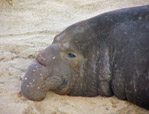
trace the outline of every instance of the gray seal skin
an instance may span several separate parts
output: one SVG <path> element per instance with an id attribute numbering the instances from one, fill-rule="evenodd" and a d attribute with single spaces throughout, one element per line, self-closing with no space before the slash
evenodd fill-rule
<path id="1" fill-rule="evenodd" d="M 127 100 L 135 104 L 145 108 L 149 110 L 149 6 L 139 6 L 141 7 L 136 7 L 117 10 L 105 13 L 89 19 L 77 23 L 72 25 L 59 34 L 55 37 L 53 43 L 48 47 L 39 53 L 39 54 L 29 67 L 23 79 L 21 88 L 22 94 L 30 100 L 39 101 L 45 98 L 47 91 L 53 91 L 58 94 L 64 95 L 77 96 L 86 96 L 91 97 L 100 95 L 109 97 L 113 95 L 120 99 Z"/>

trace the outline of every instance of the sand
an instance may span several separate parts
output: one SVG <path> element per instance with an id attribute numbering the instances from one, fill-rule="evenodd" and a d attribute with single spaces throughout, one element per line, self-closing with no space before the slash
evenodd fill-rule
<path id="1" fill-rule="evenodd" d="M 49 92 L 44 100 L 40 102 L 35 102 L 25 99 L 20 93 L 20 87 L 22 78 L 24 75 L 27 68 L 30 63 L 40 51 L 50 45 L 55 35 L 59 33 L 67 27 L 72 24 L 79 21 L 92 17 L 101 13 L 113 10 L 127 7 L 145 5 L 149 5 L 149 0 L 86 0 L 0 0 L 0 114 L 149 114 L 149 111 L 134 105 L 126 101 L 119 100 L 114 97 L 107 98 L 98 96 L 90 98 L 86 97 L 79 97 L 61 96 L 51 92 Z"/>

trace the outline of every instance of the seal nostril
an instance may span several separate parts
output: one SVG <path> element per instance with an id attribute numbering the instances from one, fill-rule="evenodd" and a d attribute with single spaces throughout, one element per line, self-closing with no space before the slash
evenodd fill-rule
<path id="1" fill-rule="evenodd" d="M 36 60 L 40 65 L 45 66 L 47 65 L 42 61 L 42 60 L 37 57 Z"/>

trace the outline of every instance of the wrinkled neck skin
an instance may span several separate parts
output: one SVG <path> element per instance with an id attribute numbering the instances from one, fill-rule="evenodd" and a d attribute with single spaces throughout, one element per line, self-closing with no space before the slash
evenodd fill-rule
<path id="1" fill-rule="evenodd" d="M 86 47 L 86 52 L 83 57 L 84 61 L 81 63 L 79 64 L 81 64 L 79 70 L 74 73 L 76 74 L 76 72 L 78 72 L 77 75 L 71 77 L 75 78 L 74 79 L 74 84 L 72 88 L 71 87 L 71 92 L 68 94 L 74 96 L 74 95 L 77 96 L 94 96 L 98 95 L 98 89 L 97 91 L 98 83 L 98 65 L 97 61 L 99 58 L 99 51 L 96 50 L 99 50 L 99 47 L 97 47 L 98 42 L 95 42 L 95 43 L 91 45 L 88 47 Z"/>
<path id="2" fill-rule="evenodd" d="M 83 83 L 84 83 L 82 91 L 82 96 L 95 96 L 99 95 L 106 96 L 111 96 L 112 94 L 112 92 L 110 86 L 111 77 L 110 74 L 110 67 L 109 60 L 108 49 L 104 43 L 102 44 L 97 43 L 97 45 L 94 45 L 90 48 L 88 53 L 87 54 L 88 60 L 86 64 L 87 69 L 85 69 L 85 71 Z"/>

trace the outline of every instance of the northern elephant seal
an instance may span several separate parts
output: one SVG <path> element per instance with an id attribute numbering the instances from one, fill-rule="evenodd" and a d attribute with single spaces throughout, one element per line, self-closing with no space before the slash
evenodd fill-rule
<path id="1" fill-rule="evenodd" d="M 139 6 L 141 7 L 136 7 L 117 10 L 105 13 L 92 18 L 87 20 L 82 21 L 72 25 L 56 36 L 52 44 L 44 50 L 40 52 L 36 59 L 32 62 L 27 71 L 22 82 L 21 90 L 24 96 L 32 100 L 38 101 L 44 99 L 48 90 L 53 91 L 59 94 L 65 94 L 73 96 L 88 96 L 90 97 L 99 95 L 108 97 L 114 95 L 120 99 L 124 99 L 129 101 L 144 108 L 149 109 L 149 6 Z"/>

